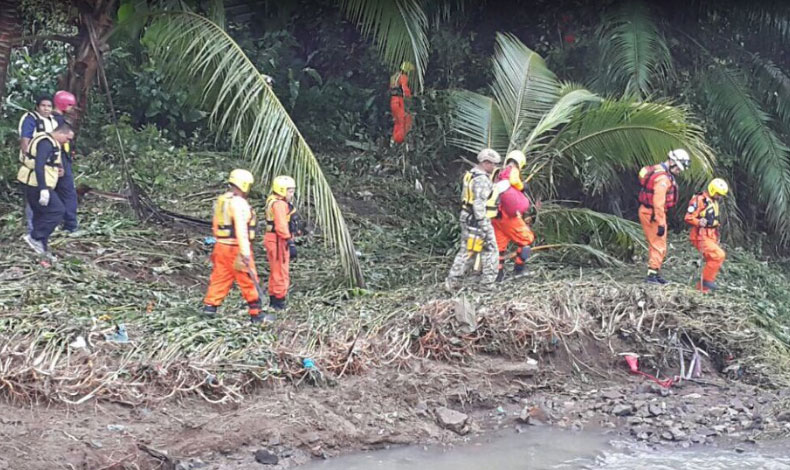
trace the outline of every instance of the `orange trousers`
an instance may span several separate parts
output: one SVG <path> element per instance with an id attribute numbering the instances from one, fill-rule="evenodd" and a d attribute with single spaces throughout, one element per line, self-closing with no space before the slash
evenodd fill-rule
<path id="1" fill-rule="evenodd" d="M 275 232 L 267 232 L 264 237 L 264 245 L 266 252 L 269 265 L 270 273 L 268 284 L 268 294 L 278 299 L 284 299 L 287 295 L 290 283 L 289 272 L 289 265 L 290 257 L 286 239 L 279 238 Z"/>
<path id="2" fill-rule="evenodd" d="M 402 143 L 404 140 L 411 127 L 412 121 L 412 116 L 405 111 L 404 98 L 399 96 L 393 96 L 390 100 L 390 105 L 394 123 L 392 139 L 395 143 Z"/>
<path id="3" fill-rule="evenodd" d="M 657 233 L 659 225 L 658 222 L 651 220 L 653 216 L 653 209 L 640 205 L 639 210 L 639 219 L 643 229 L 648 245 L 648 268 L 656 271 L 660 270 L 667 253 L 667 227 L 663 236 L 659 237 Z"/>
<path id="4" fill-rule="evenodd" d="M 234 263 L 239 253 L 239 246 L 217 243 L 214 247 L 211 257 L 213 268 L 207 292 L 203 304 L 214 306 L 219 306 L 227 295 L 235 281 L 238 285 L 244 298 L 248 303 L 251 315 L 257 315 L 260 311 L 260 299 L 254 282 L 246 271 L 239 271 L 234 268 Z M 251 255 L 250 269 L 257 279 L 257 272 Z"/>
<path id="5" fill-rule="evenodd" d="M 726 257 L 725 251 L 719 245 L 716 236 L 700 234 L 700 238 L 692 239 L 692 243 L 704 258 L 705 262 L 702 274 L 702 280 L 708 282 L 715 282 L 718 273 Z"/>
<path id="6" fill-rule="evenodd" d="M 492 219 L 492 223 L 494 230 L 497 245 L 500 256 L 499 269 L 503 269 L 504 258 L 504 254 L 507 249 L 508 245 L 511 241 L 517 245 L 517 255 L 522 251 L 523 247 L 529 246 L 535 241 L 535 235 L 521 216 L 512 217 L 502 212 L 499 217 Z M 520 265 L 525 262 L 520 256 L 516 256 L 515 261 L 516 265 Z"/>

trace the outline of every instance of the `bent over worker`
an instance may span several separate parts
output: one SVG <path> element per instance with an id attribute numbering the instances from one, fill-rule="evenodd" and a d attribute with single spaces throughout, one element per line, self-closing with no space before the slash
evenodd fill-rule
<path id="1" fill-rule="evenodd" d="M 255 238 L 256 220 L 255 214 L 247 200 L 248 195 L 255 178 L 248 170 L 236 169 L 230 173 L 228 180 L 229 186 L 228 191 L 219 196 L 215 204 L 212 226 L 216 241 L 211 257 L 213 268 L 204 302 L 203 312 L 208 315 L 216 315 L 218 307 L 227 295 L 235 281 L 238 285 L 247 304 L 251 322 L 256 323 L 263 321 L 261 313 L 261 300 L 259 295 L 258 278 L 250 242 Z"/>
<path id="2" fill-rule="evenodd" d="M 697 282 L 696 289 L 705 293 L 716 289 L 716 278 L 726 256 L 725 251 L 719 246 L 720 236 L 719 230 L 720 224 L 720 210 L 719 203 L 720 199 L 728 194 L 728 184 L 722 178 L 715 178 L 709 183 L 707 190 L 693 196 L 689 204 L 685 220 L 692 228 L 690 234 L 690 241 L 703 257 L 705 262 L 701 278 L 701 282 Z"/>
<path id="3" fill-rule="evenodd" d="M 411 127 L 412 121 L 412 116 L 406 112 L 404 99 L 413 96 L 408 85 L 408 74 L 414 70 L 414 65 L 408 61 L 404 61 L 400 67 L 400 71 L 392 76 L 389 83 L 390 101 L 391 112 L 393 117 L 393 126 L 392 141 L 399 144 L 403 142 Z"/>
<path id="4" fill-rule="evenodd" d="M 524 220 L 524 215 L 530 208 L 529 200 L 524 192 L 525 186 L 521 179 L 520 172 L 526 164 L 526 156 L 519 150 L 513 150 L 506 155 L 505 166 L 499 173 L 496 178 L 495 186 L 502 184 L 501 193 L 498 197 L 499 201 L 497 215 L 492 221 L 498 249 L 498 272 L 496 280 L 500 282 L 504 279 L 504 266 L 505 256 L 508 244 L 512 241 L 517 247 L 514 270 L 515 276 L 523 273 L 526 261 L 529 257 L 531 250 L 531 246 L 535 239 L 534 234 Z M 497 197 L 497 189 L 492 197 Z"/>
<path id="5" fill-rule="evenodd" d="M 55 190 L 63 203 L 65 210 L 63 224 L 63 228 L 70 233 L 76 233 L 79 227 L 77 218 L 78 198 L 74 181 L 72 166 L 73 166 L 74 151 L 73 140 L 62 145 L 62 151 L 63 177 L 61 177 Z M 56 92 L 53 98 L 54 106 L 53 117 L 59 124 L 68 123 L 67 115 L 72 112 L 76 104 L 76 97 L 71 93 L 65 90 L 61 90 Z"/>
<path id="6" fill-rule="evenodd" d="M 478 153 L 477 158 L 478 164 L 466 173 L 463 180 L 462 205 L 459 218 L 461 229 L 461 248 L 455 258 L 445 283 L 447 289 L 455 289 L 469 267 L 475 265 L 478 258 L 482 268 L 482 285 L 494 284 L 497 273 L 497 245 L 491 219 L 496 216 L 496 207 L 488 204 L 493 188 L 490 175 L 501 161 L 499 154 L 492 149 L 487 148 Z"/>
<path id="7" fill-rule="evenodd" d="M 32 211 L 32 230 L 23 236 L 27 244 L 37 253 L 49 255 L 48 250 L 48 240 L 57 225 L 62 222 L 64 213 L 64 205 L 54 190 L 63 174 L 61 158 L 61 146 L 73 137 L 73 130 L 66 124 L 62 124 L 50 133 L 46 132 L 38 135 L 31 140 L 28 151 L 17 174 L 17 180 L 25 185 L 25 197 Z"/>
<path id="8" fill-rule="evenodd" d="M 289 176 L 279 176 L 274 179 L 271 192 L 266 201 L 266 232 L 264 238 L 264 244 L 270 271 L 268 286 L 270 305 L 274 310 L 283 310 L 286 306 L 286 298 L 290 284 L 289 267 L 290 261 L 296 258 L 296 247 L 290 228 L 291 215 L 295 214 L 292 203 L 296 186 L 294 179 Z"/>
<path id="9" fill-rule="evenodd" d="M 678 189 L 675 177 L 690 166 L 690 158 L 687 152 L 681 148 L 668 152 L 668 160 L 662 163 L 642 168 L 639 174 L 641 187 L 638 198 L 640 205 L 638 214 L 648 245 L 648 270 L 646 283 L 664 284 L 668 282 L 659 274 L 667 252 L 667 227 L 666 210 L 676 205 L 678 196 Z"/>

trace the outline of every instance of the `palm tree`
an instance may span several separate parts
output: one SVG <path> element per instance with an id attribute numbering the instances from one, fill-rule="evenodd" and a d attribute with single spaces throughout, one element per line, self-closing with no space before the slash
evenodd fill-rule
<path id="1" fill-rule="evenodd" d="M 314 211 L 317 223 L 323 229 L 325 240 L 337 249 L 344 270 L 351 284 L 357 286 L 365 285 L 351 236 L 339 207 L 311 149 L 275 94 L 265 76 L 259 72 L 237 43 L 216 22 L 191 11 L 171 11 L 158 14 L 145 33 L 144 40 L 156 62 L 173 83 L 186 84 L 201 97 L 203 104 L 210 108 L 209 124 L 215 131 L 229 136 L 236 149 L 251 162 L 253 171 L 265 185 L 275 176 L 282 173 L 291 174 L 297 182 L 298 191 L 309 204 L 307 208 Z"/>
<path id="2" fill-rule="evenodd" d="M 711 153 L 702 136 L 702 129 L 690 122 L 687 109 L 664 102 L 642 102 L 631 98 L 607 99 L 577 85 L 560 82 L 541 57 L 512 35 L 498 33 L 496 40 L 496 49 L 492 64 L 494 73 L 490 96 L 468 91 L 454 91 L 455 111 L 453 126 L 456 135 L 452 142 L 460 148 L 475 152 L 487 146 L 503 153 L 518 148 L 530 157 L 533 170 L 540 170 L 538 176 L 549 193 L 555 191 L 560 180 L 575 180 L 586 194 L 598 194 L 615 189 L 624 170 L 636 172 L 641 166 L 654 163 L 673 148 L 684 147 L 695 157 L 693 167 L 698 173 L 709 169 L 712 161 Z M 610 231 L 608 237 L 598 237 L 600 248 L 607 248 L 606 240 L 617 238 L 632 245 L 642 243 L 637 224 L 616 217 L 590 212 L 577 213 L 574 217 L 556 207 L 542 214 L 548 219 L 574 220 L 576 224 L 595 223 L 591 217 L 608 220 L 596 230 Z"/>

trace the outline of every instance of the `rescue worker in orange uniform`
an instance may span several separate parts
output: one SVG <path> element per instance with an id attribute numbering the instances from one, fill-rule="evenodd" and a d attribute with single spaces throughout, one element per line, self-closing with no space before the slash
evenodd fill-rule
<path id="1" fill-rule="evenodd" d="M 518 275 L 524 272 L 525 263 L 529 257 L 532 243 L 536 240 L 534 234 L 524 220 L 524 214 L 530 208 L 529 200 L 524 192 L 525 186 L 521 179 L 520 173 L 526 164 L 526 157 L 521 150 L 513 150 L 506 155 L 504 167 L 495 178 L 495 187 L 492 199 L 499 199 L 497 218 L 492 219 L 499 255 L 497 281 L 501 282 L 504 278 L 504 264 L 507 247 L 510 241 L 516 244 L 517 248 L 515 260 L 514 274 Z"/>
<path id="2" fill-rule="evenodd" d="M 389 88 L 390 96 L 390 105 L 394 123 L 392 137 L 392 141 L 399 144 L 403 142 L 411 127 L 412 121 L 412 116 L 406 112 L 404 98 L 411 98 L 412 94 L 408 84 L 408 74 L 414 70 L 414 65 L 408 61 L 404 61 L 401 66 L 399 72 L 393 75 L 390 79 Z"/>
<path id="3" fill-rule="evenodd" d="M 640 183 L 642 187 L 638 197 L 640 203 L 639 212 L 639 219 L 648 243 L 648 273 L 645 282 L 659 284 L 664 284 L 668 283 L 659 273 L 667 252 L 667 227 L 666 210 L 676 205 L 678 196 L 678 190 L 675 177 L 690 166 L 690 158 L 687 152 L 681 148 L 668 152 L 668 160 L 662 163 L 642 168 L 639 174 Z"/>
<path id="4" fill-rule="evenodd" d="M 249 192 L 254 181 L 253 175 L 248 170 L 234 169 L 228 178 L 229 190 L 219 197 L 214 207 L 213 232 L 216 242 L 211 256 L 213 268 L 204 302 L 203 312 L 208 315 L 216 315 L 218 307 L 227 295 L 235 281 L 247 303 L 251 321 L 256 324 L 264 320 L 261 310 L 261 301 L 257 284 L 258 278 L 250 243 L 254 239 L 256 226 L 256 216 L 247 199 Z"/>
<path id="5" fill-rule="evenodd" d="M 689 204 L 685 220 L 692 228 L 690 234 L 690 241 L 703 257 L 705 261 L 701 281 L 697 283 L 696 288 L 705 293 L 716 289 L 716 278 L 721 266 L 725 260 L 726 254 L 719 244 L 720 209 L 719 204 L 720 199 L 728 194 L 728 184 L 722 178 L 715 178 L 709 184 L 706 191 L 694 195 Z"/>
<path id="6" fill-rule="evenodd" d="M 264 238 L 264 245 L 269 263 L 270 275 L 268 285 L 268 290 L 271 307 L 276 310 L 283 310 L 286 306 L 286 298 L 290 284 L 289 269 L 289 262 L 296 258 L 296 247 L 290 228 L 290 221 L 294 211 L 292 203 L 296 186 L 294 179 L 289 176 L 279 176 L 274 179 L 271 193 L 266 200 L 266 232 Z"/>

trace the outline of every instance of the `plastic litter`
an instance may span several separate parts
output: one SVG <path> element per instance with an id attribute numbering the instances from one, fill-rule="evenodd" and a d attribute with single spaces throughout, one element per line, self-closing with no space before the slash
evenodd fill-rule
<path id="1" fill-rule="evenodd" d="M 304 368 L 309 369 L 316 369 L 315 363 L 314 363 L 313 359 L 309 358 L 304 358 L 302 362 Z"/>
<path id="2" fill-rule="evenodd" d="M 654 376 L 641 371 L 638 368 L 638 357 L 634 355 L 624 355 L 625 359 L 629 367 L 631 372 L 640 375 L 644 376 L 654 381 L 660 386 L 664 388 L 669 388 L 674 384 L 674 380 L 670 378 L 665 380 L 661 380 Z"/>
<path id="3" fill-rule="evenodd" d="M 208 246 L 212 246 L 216 244 L 216 240 L 215 237 L 211 236 L 208 236 L 203 239 L 203 241 L 204 245 Z"/>
<path id="4" fill-rule="evenodd" d="M 122 323 L 117 325 L 115 333 L 109 334 L 105 334 L 105 340 L 109 342 L 124 343 L 128 343 L 129 340 L 125 324 Z"/>

